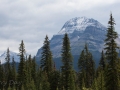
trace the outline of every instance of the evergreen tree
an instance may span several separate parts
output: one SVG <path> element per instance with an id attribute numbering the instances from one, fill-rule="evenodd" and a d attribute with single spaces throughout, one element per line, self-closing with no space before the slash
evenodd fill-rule
<path id="1" fill-rule="evenodd" d="M 99 73 L 98 77 L 97 78 L 97 83 L 98 85 L 97 86 L 98 90 L 107 90 L 105 88 L 104 75 L 104 71 L 102 69 Z"/>
<path id="2" fill-rule="evenodd" d="M 53 67 L 52 54 L 50 50 L 49 41 L 48 36 L 46 36 L 45 39 L 44 44 L 42 48 L 41 59 L 40 63 L 40 67 L 43 71 L 47 73 L 48 76 L 52 71 L 53 69 Z"/>
<path id="3" fill-rule="evenodd" d="M 16 82 L 17 78 L 16 65 L 14 58 L 13 56 L 12 58 L 12 68 L 11 66 L 12 74 L 12 79 L 11 80 L 12 84 L 10 85 L 12 89 L 17 88 L 17 87 L 16 83 L 13 82 Z"/>
<path id="4" fill-rule="evenodd" d="M 106 65 L 105 58 L 105 56 L 103 51 L 102 49 L 100 61 L 99 64 L 99 66 L 96 73 L 97 73 L 97 79 L 96 80 L 98 84 L 98 90 L 105 90 L 104 84 L 105 86 L 104 77 L 104 73 Z"/>
<path id="5" fill-rule="evenodd" d="M 85 87 L 85 83 L 84 80 L 86 80 L 86 75 L 85 77 L 86 73 L 85 75 L 86 65 L 85 56 L 86 58 L 85 53 L 83 49 L 80 55 L 80 59 L 79 57 L 78 63 L 79 75 L 79 79 L 78 77 L 79 81 L 79 84 L 80 90 L 84 89 L 82 88 Z"/>
<path id="6" fill-rule="evenodd" d="M 80 86 L 79 84 L 81 90 L 83 87 L 82 86 L 84 83 L 86 88 L 90 88 L 91 87 L 95 77 L 95 65 L 94 61 L 92 57 L 92 55 L 88 50 L 87 44 L 85 44 L 85 46 L 84 51 L 83 49 L 80 55 L 80 57 L 78 61 L 79 75 L 80 73 L 79 78 L 79 82 Z"/>
<path id="7" fill-rule="evenodd" d="M 5 78 L 7 83 L 6 84 L 5 89 L 9 89 L 7 88 L 11 85 L 9 84 L 10 80 L 12 80 L 12 74 L 10 62 L 10 52 L 8 47 L 6 54 L 6 56 L 5 61 L 6 59 L 5 67 L 5 71 L 6 73 Z"/>
<path id="8" fill-rule="evenodd" d="M 69 89 L 67 90 L 75 90 L 75 71 L 73 70 L 71 70 L 69 76 L 68 75 L 69 80 L 68 85 L 69 85 Z"/>
<path id="9" fill-rule="evenodd" d="M 104 89 L 99 89 L 99 82 L 98 84 L 99 80 L 98 78 L 95 78 L 91 88 L 90 90 L 102 90 Z"/>
<path id="10" fill-rule="evenodd" d="M 24 85 L 25 77 L 25 56 L 24 58 L 25 54 L 25 46 L 23 41 L 22 39 L 19 49 L 20 62 L 18 68 L 18 74 L 17 78 L 18 82 L 22 82 L 20 86 L 19 84 L 19 90 L 22 90 L 23 85 L 22 87 L 23 83 Z"/>
<path id="11" fill-rule="evenodd" d="M 106 59 L 108 64 L 106 68 L 105 75 L 105 84 L 106 90 L 118 90 L 120 89 L 119 84 L 119 68 L 118 64 L 119 66 L 118 62 L 119 62 L 117 50 L 118 48 L 117 43 L 115 41 L 116 37 L 117 39 L 118 37 L 117 31 L 116 33 L 114 27 L 115 23 L 114 19 L 111 13 L 110 18 L 110 20 L 108 22 L 109 27 L 108 25 L 107 35 L 105 36 L 107 36 L 105 40 L 105 44 L 106 48 L 105 46 L 106 53 L 105 51 Z"/>
<path id="12" fill-rule="evenodd" d="M 26 60 L 27 66 L 27 71 L 26 69 L 27 75 L 26 79 L 27 78 L 28 78 L 28 82 L 31 82 L 32 80 L 32 67 L 33 69 L 32 64 L 32 60 L 31 55 L 29 55 L 28 60 L 27 62 Z"/>
<path id="13" fill-rule="evenodd" d="M 41 81 L 42 79 L 41 86 L 41 90 L 50 90 L 50 83 L 48 81 L 48 77 L 46 72 L 42 72 L 42 77 Z"/>
<path id="14" fill-rule="evenodd" d="M 85 57 L 85 53 L 83 49 L 80 55 L 80 57 L 78 61 L 78 67 L 80 72 L 84 70 L 85 70 L 86 66 Z"/>
<path id="15" fill-rule="evenodd" d="M 30 86 L 31 76 L 31 55 L 29 55 L 28 59 L 26 55 L 25 68 L 25 76 L 24 85 L 24 89 L 29 89 L 28 86 L 29 88 L 28 83 Z"/>
<path id="16" fill-rule="evenodd" d="M 99 64 L 100 69 L 104 70 L 106 65 L 105 58 L 105 56 L 103 51 L 102 49 L 101 58 Z"/>
<path id="17" fill-rule="evenodd" d="M 35 81 L 36 90 L 42 90 L 42 85 L 41 87 L 42 81 L 42 71 L 39 67 L 36 73 L 36 77 L 37 79 Z"/>
<path id="18" fill-rule="evenodd" d="M 9 74 L 10 68 L 10 52 L 8 47 L 6 54 L 6 59 L 5 57 L 6 63 L 6 69 L 8 70 L 6 70 Z"/>
<path id="19" fill-rule="evenodd" d="M 90 88 L 94 80 L 95 74 L 95 65 L 92 55 L 88 50 L 87 43 L 85 46 L 85 51 L 86 61 L 85 59 L 86 63 L 86 72 L 85 70 L 86 75 L 85 86 L 88 88 Z"/>
<path id="20" fill-rule="evenodd" d="M 59 87 L 60 79 L 60 75 L 59 71 L 55 70 L 51 73 L 49 81 L 50 83 L 50 90 L 55 90 Z"/>
<path id="21" fill-rule="evenodd" d="M 5 76 L 3 67 L 1 63 L 1 60 L 0 63 L 0 90 L 3 90 L 3 81 L 5 80 Z"/>
<path id="22" fill-rule="evenodd" d="M 63 39 L 62 52 L 62 65 L 63 63 L 62 67 L 61 71 L 62 69 L 62 74 L 63 86 L 65 90 L 73 90 L 75 89 L 71 88 L 71 84 L 73 84 L 72 87 L 74 87 L 75 83 L 74 78 L 73 80 L 74 74 L 70 72 L 73 72 L 73 61 L 70 49 L 70 44 L 69 39 L 67 34 L 66 33 Z"/>
<path id="23" fill-rule="evenodd" d="M 31 72 L 32 78 L 34 81 L 35 83 L 36 77 L 36 70 L 37 64 L 36 66 L 35 55 L 32 59 L 32 68 Z"/>
<path id="24" fill-rule="evenodd" d="M 63 85 L 64 82 L 63 80 L 63 76 L 62 72 L 59 71 L 60 75 L 59 79 L 60 77 L 59 85 L 58 86 L 59 90 L 64 90 L 64 83 Z"/>

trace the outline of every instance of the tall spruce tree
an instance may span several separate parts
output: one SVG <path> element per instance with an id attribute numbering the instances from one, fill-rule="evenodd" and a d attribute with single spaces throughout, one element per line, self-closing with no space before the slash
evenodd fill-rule
<path id="1" fill-rule="evenodd" d="M 104 74 L 106 65 L 105 56 L 103 51 L 102 49 L 101 55 L 100 62 L 99 60 L 99 65 L 96 72 L 96 79 L 95 79 L 97 83 L 97 89 L 100 90 L 105 90 L 105 86 L 103 85 L 105 85 L 104 78 Z"/>
<path id="2" fill-rule="evenodd" d="M 115 27 L 114 29 L 115 22 L 113 17 L 111 13 L 110 16 L 110 20 L 108 22 L 108 26 L 109 24 L 106 37 L 105 42 L 105 47 L 106 53 L 105 51 L 106 59 L 108 64 L 105 72 L 105 84 L 106 90 L 120 90 L 119 83 L 119 68 L 118 64 L 119 66 L 118 62 L 119 62 L 117 49 L 118 49 L 117 43 L 115 41 L 116 38 L 118 38 L 118 35 L 116 31 L 115 33 Z"/>
<path id="3" fill-rule="evenodd" d="M 35 57 L 35 55 L 32 59 L 32 68 L 31 72 L 32 78 L 34 81 L 35 83 L 36 79 L 36 66 L 37 68 Z"/>
<path id="4" fill-rule="evenodd" d="M 51 73 L 50 80 L 50 90 L 55 90 L 59 87 L 60 75 L 58 71 L 55 71 Z"/>
<path id="5" fill-rule="evenodd" d="M 80 90 L 84 89 L 82 88 L 85 87 L 84 83 L 85 85 L 86 75 L 85 73 L 86 69 L 86 61 L 85 56 L 86 58 L 85 53 L 83 49 L 78 60 L 78 64 L 79 74 L 78 80 L 79 78 L 78 82 L 79 80 L 79 84 Z"/>
<path id="6" fill-rule="evenodd" d="M 62 69 L 62 74 L 63 86 L 64 90 L 75 90 L 74 86 L 75 87 L 74 75 L 73 72 L 73 60 L 70 49 L 70 43 L 67 33 L 66 33 L 63 39 L 62 52 L 62 56 L 61 54 L 62 58 L 62 65 L 63 63 L 62 67 L 61 71 Z"/>
<path id="7" fill-rule="evenodd" d="M 55 90 L 59 87 L 60 79 L 60 72 L 56 70 L 56 66 L 54 61 L 54 69 L 50 76 L 49 83 L 50 81 L 50 90 Z"/>
<path id="8" fill-rule="evenodd" d="M 102 51 L 101 56 L 99 64 L 99 75 L 98 79 L 99 85 L 99 90 L 104 90 L 105 89 L 104 84 L 105 86 L 104 79 L 104 73 L 106 65 L 105 56 L 103 50 Z"/>
<path id="9" fill-rule="evenodd" d="M 0 90 L 3 90 L 4 86 L 3 83 L 5 79 L 5 75 L 3 67 L 1 63 L 1 60 L 0 62 Z"/>
<path id="10" fill-rule="evenodd" d="M 23 40 L 22 40 L 19 48 L 19 52 L 20 62 L 18 68 L 18 74 L 17 78 L 18 82 L 22 82 L 20 86 L 19 84 L 19 90 L 22 90 L 23 85 L 22 87 L 23 83 L 24 85 L 25 77 L 25 54 L 26 50 L 25 52 L 25 46 Z"/>
<path id="11" fill-rule="evenodd" d="M 105 56 L 103 50 L 102 51 L 101 56 L 99 64 L 100 69 L 104 70 L 106 65 Z"/>
<path id="12" fill-rule="evenodd" d="M 88 50 L 87 44 L 85 44 L 85 47 L 83 51 L 81 52 L 80 57 L 78 61 L 78 66 L 80 75 L 79 76 L 80 89 L 84 88 L 82 87 L 83 85 L 84 83 L 86 88 L 90 88 L 91 87 L 94 80 L 95 74 L 95 65 L 94 61 L 92 57 L 92 55 Z"/>
<path id="13" fill-rule="evenodd" d="M 49 79 L 47 73 L 46 72 L 42 72 L 42 77 L 41 82 L 42 80 L 41 85 L 41 90 L 50 90 L 50 82 L 49 84 L 48 79 Z"/>
<path id="14" fill-rule="evenodd" d="M 42 90 L 42 84 L 41 86 L 42 82 L 42 78 L 43 80 L 42 75 L 42 71 L 39 67 L 36 73 L 36 77 L 37 79 L 35 81 L 36 90 Z"/>
<path id="15" fill-rule="evenodd" d="M 7 70 L 5 71 L 9 72 L 10 70 L 10 52 L 8 47 L 6 54 L 6 59 L 5 57 L 6 62 L 6 66 Z"/>
<path id="16" fill-rule="evenodd" d="M 17 77 L 16 64 L 14 59 L 14 55 L 12 58 L 11 71 L 12 69 L 12 78 L 11 83 L 13 84 L 10 85 L 12 89 L 18 88 L 17 87 L 17 86 L 15 82 L 16 82 L 17 78 Z"/>
<path id="17" fill-rule="evenodd" d="M 12 74 L 10 62 L 10 52 L 8 47 L 6 54 L 6 56 L 5 61 L 6 59 L 5 69 L 6 75 L 5 76 L 7 84 L 6 85 L 5 87 L 7 90 L 10 84 L 9 83 L 11 79 L 12 81 Z"/>
<path id="18" fill-rule="evenodd" d="M 24 89 L 27 90 L 36 90 L 35 83 L 34 84 L 34 79 L 32 77 L 32 73 L 35 73 L 33 72 L 32 71 L 33 67 L 32 63 L 33 65 L 31 56 L 30 54 L 27 60 L 27 56 L 26 58 L 25 67 L 25 72 L 26 70 L 25 75 L 25 80 Z"/>
<path id="19" fill-rule="evenodd" d="M 43 44 L 41 56 L 40 67 L 43 71 L 47 73 L 48 76 L 53 70 L 53 67 L 52 54 L 50 50 L 49 41 L 48 37 L 46 34 L 45 40 Z"/>

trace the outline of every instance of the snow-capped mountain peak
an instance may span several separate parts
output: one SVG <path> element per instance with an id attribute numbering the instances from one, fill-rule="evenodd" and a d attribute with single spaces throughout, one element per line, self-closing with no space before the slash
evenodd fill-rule
<path id="1" fill-rule="evenodd" d="M 10 51 L 9 53 L 10 55 L 10 62 L 12 62 L 12 58 L 14 57 L 15 62 L 19 62 L 19 58 L 18 53 Z M 1 64 L 5 63 L 7 61 L 5 60 L 7 52 L 5 50 L 4 52 L 0 57 Z"/>
<path id="2" fill-rule="evenodd" d="M 67 33 L 69 34 L 75 32 L 73 31 L 78 31 L 83 32 L 87 27 L 92 26 L 99 28 L 102 30 L 105 30 L 106 27 L 104 26 L 96 20 L 92 19 L 93 18 L 81 17 L 75 17 L 77 18 L 73 18 L 66 22 L 62 28 L 58 33 L 58 35 L 64 34 Z"/>
<path id="3" fill-rule="evenodd" d="M 10 57 L 10 61 L 11 63 L 14 56 L 14 61 L 19 63 L 20 62 L 19 53 L 13 52 L 14 51 L 9 51 Z M 1 54 L 0 59 L 1 64 L 3 64 L 7 61 L 5 59 L 7 54 L 7 50 L 6 52 L 5 50 L 3 54 Z M 25 53 L 25 54 L 25 58 L 27 56 L 28 58 L 29 54 Z"/>

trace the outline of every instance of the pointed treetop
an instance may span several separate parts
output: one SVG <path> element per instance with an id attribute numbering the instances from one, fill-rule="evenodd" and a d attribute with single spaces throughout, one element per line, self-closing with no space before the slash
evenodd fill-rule
<path id="1" fill-rule="evenodd" d="M 49 41 L 48 35 L 46 35 L 45 40 L 48 40 Z"/>
<path id="2" fill-rule="evenodd" d="M 56 69 L 56 65 L 54 61 L 54 72 Z"/>
<path id="3" fill-rule="evenodd" d="M 86 42 L 85 45 L 84 49 L 87 51 L 88 51 L 88 44 Z"/>
<path id="4" fill-rule="evenodd" d="M 23 40 L 21 40 L 21 43 L 23 43 Z"/>
<path id="5" fill-rule="evenodd" d="M 10 51 L 8 46 L 7 51 L 8 53 Z"/>
<path id="6" fill-rule="evenodd" d="M 47 34 L 45 38 L 47 38 L 48 40 L 48 36 Z"/>
<path id="7" fill-rule="evenodd" d="M 110 21 L 109 19 L 108 24 L 112 25 L 116 24 L 115 23 L 114 19 L 111 12 L 110 17 Z"/>
<path id="8" fill-rule="evenodd" d="M 14 61 L 14 56 L 12 56 L 12 60 Z"/>
<path id="9" fill-rule="evenodd" d="M 65 36 L 68 36 L 67 32 L 66 31 Z"/>

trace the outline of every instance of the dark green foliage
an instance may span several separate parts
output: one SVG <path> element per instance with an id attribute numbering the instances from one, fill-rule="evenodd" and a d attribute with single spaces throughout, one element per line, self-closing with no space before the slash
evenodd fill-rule
<path id="1" fill-rule="evenodd" d="M 20 62 L 18 68 L 18 73 L 17 80 L 18 82 L 22 82 L 21 86 L 20 84 L 19 86 L 19 90 L 21 90 L 22 86 L 25 82 L 25 76 L 26 78 L 25 73 L 25 48 L 23 40 L 22 39 L 19 49 Z"/>
<path id="2" fill-rule="evenodd" d="M 91 87 L 95 77 L 95 65 L 94 61 L 92 57 L 92 54 L 88 51 L 87 44 L 85 44 L 85 48 L 84 49 L 81 53 L 80 57 L 78 61 L 79 75 L 79 82 L 80 86 L 79 84 L 80 88 L 80 90 L 81 88 L 82 90 L 84 83 L 86 88 L 90 88 Z"/>
<path id="3" fill-rule="evenodd" d="M 35 71 L 33 71 L 35 67 L 34 65 L 36 65 L 34 61 L 33 63 L 33 60 L 30 54 L 27 60 L 27 56 L 26 58 L 25 67 L 25 79 L 24 83 L 25 81 L 24 85 L 24 89 L 27 90 L 36 90 L 35 82 L 36 74 L 36 68 Z M 34 73 L 34 74 L 33 75 L 33 73 Z"/>
<path id="4" fill-rule="evenodd" d="M 36 71 L 37 65 L 36 64 L 35 57 L 33 57 L 32 60 L 32 64 L 31 75 L 33 80 L 35 81 L 36 79 Z"/>
<path id="5" fill-rule="evenodd" d="M 16 65 L 15 60 L 14 62 L 14 57 L 12 57 L 12 63 L 11 67 L 12 75 L 12 80 L 11 78 L 12 81 L 10 82 L 16 82 L 17 78 Z M 17 84 L 15 83 L 10 85 L 12 89 L 17 88 Z"/>
<path id="6" fill-rule="evenodd" d="M 3 66 L 1 64 L 1 60 L 0 62 L 0 90 L 3 90 L 3 86 L 2 82 L 5 81 L 5 74 Z"/>
<path id="7" fill-rule="evenodd" d="M 112 18 L 112 13 L 110 16 L 110 20 L 108 22 L 109 27 L 108 25 L 107 35 L 105 36 L 107 36 L 105 40 L 105 47 L 106 53 L 105 51 L 106 59 L 108 64 L 105 71 L 105 84 L 106 90 L 118 90 L 120 89 L 119 84 L 119 68 L 118 64 L 119 66 L 118 62 L 119 62 L 117 50 L 118 48 L 117 43 L 115 41 L 116 37 L 117 39 L 118 37 L 117 31 L 116 33 L 114 27 L 115 22 L 113 16 Z"/>
<path id="8" fill-rule="evenodd" d="M 82 50 L 80 57 L 78 61 L 78 65 L 79 71 L 81 71 L 85 70 L 86 66 L 85 57 L 86 59 L 84 50 Z"/>
<path id="9" fill-rule="evenodd" d="M 65 90 L 74 90 L 75 81 L 74 81 L 73 66 L 73 61 L 70 49 L 70 44 L 69 39 L 67 34 L 66 33 L 63 39 L 62 52 L 62 56 L 61 54 L 62 58 L 62 62 L 63 64 L 61 69 L 62 73 L 62 82 L 64 83 L 62 83 Z M 72 85 L 73 87 L 74 88 L 71 87 Z"/>
<path id="10" fill-rule="evenodd" d="M 6 59 L 5 57 L 6 63 L 6 68 L 7 66 L 6 72 L 9 73 L 10 69 L 10 52 L 8 47 L 6 54 Z"/>
<path id="11" fill-rule="evenodd" d="M 42 85 L 41 87 L 42 81 L 42 70 L 39 68 L 36 73 L 36 78 L 35 82 L 36 90 L 42 90 Z"/>
<path id="12" fill-rule="evenodd" d="M 60 73 L 59 72 L 55 70 L 56 71 L 51 72 L 49 81 L 50 83 L 50 90 L 55 90 L 59 87 L 60 77 Z"/>
<path id="13" fill-rule="evenodd" d="M 50 90 L 50 83 L 48 81 L 48 77 L 46 72 L 43 72 L 42 75 L 42 80 L 41 78 L 42 81 L 40 85 L 41 85 L 41 90 Z"/>
<path id="14" fill-rule="evenodd" d="M 103 70 L 104 70 L 106 65 L 104 52 L 102 51 L 100 60 L 99 65 L 99 67 Z"/>
<path id="15" fill-rule="evenodd" d="M 8 47 L 6 54 L 6 56 L 5 61 L 6 59 L 5 68 L 5 81 L 7 82 L 5 86 L 5 90 L 6 88 L 7 90 L 10 85 L 10 83 L 9 83 L 12 79 L 12 71 L 10 63 L 10 52 Z"/>
<path id="16" fill-rule="evenodd" d="M 43 44 L 41 56 L 40 67 L 43 71 L 47 73 L 48 76 L 52 71 L 53 69 L 53 67 L 52 54 L 50 50 L 49 42 L 48 35 L 47 37 L 46 35 L 45 40 Z"/>
<path id="17" fill-rule="evenodd" d="M 102 50 L 99 65 L 95 73 L 95 64 L 92 55 L 89 51 L 86 43 L 85 47 L 82 51 L 79 57 L 78 62 L 78 67 L 79 71 L 75 72 L 73 68 L 73 59 L 70 48 L 70 42 L 67 34 L 66 33 L 63 39 L 62 52 L 61 57 L 62 63 L 61 70 L 57 71 L 56 69 L 55 62 L 53 66 L 52 53 L 50 50 L 49 41 L 49 40 L 47 36 L 46 35 L 45 40 L 42 49 L 40 64 L 40 66 L 41 67 L 37 66 L 35 58 L 30 55 L 29 56 L 25 58 L 25 47 L 22 39 L 19 49 L 20 62 L 18 67 L 18 71 L 16 71 L 16 63 L 13 56 L 12 61 L 12 63 L 10 63 L 10 53 L 9 48 L 7 49 L 6 58 L 5 56 L 6 63 L 2 65 L 0 61 L 0 90 L 120 90 L 120 59 L 118 56 L 118 51 L 117 53 L 118 48 L 117 44 L 115 41 L 116 38 L 118 38 L 117 32 L 115 32 L 114 27 L 115 23 L 111 13 L 110 18 L 110 19 L 108 23 L 109 25 L 105 41 L 105 55 L 103 51 Z"/>
<path id="18" fill-rule="evenodd" d="M 102 50 L 101 55 L 101 56 L 98 68 L 96 72 L 96 77 L 97 89 L 100 90 L 105 90 L 105 86 L 104 86 L 105 84 L 104 80 L 105 74 L 104 76 L 105 69 L 107 65 L 106 64 L 104 52 Z"/>

